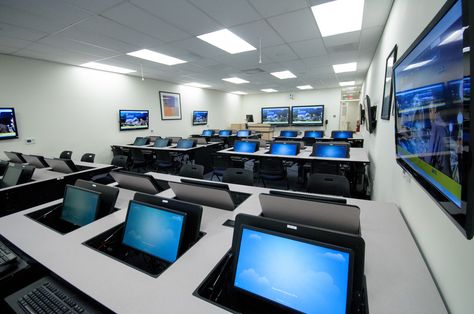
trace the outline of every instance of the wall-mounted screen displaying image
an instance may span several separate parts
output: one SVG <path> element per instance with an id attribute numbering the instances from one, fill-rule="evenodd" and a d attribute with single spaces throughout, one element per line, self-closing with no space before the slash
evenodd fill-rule
<path id="1" fill-rule="evenodd" d="M 208 122 L 208 111 L 193 111 L 193 125 L 206 125 Z"/>
<path id="2" fill-rule="evenodd" d="M 147 129 L 149 128 L 149 110 L 119 110 L 120 122 L 120 131 L 126 130 Z"/>
<path id="3" fill-rule="evenodd" d="M 5 139 L 19 138 L 18 137 L 18 132 L 14 108 L 0 108 L 0 140 Z"/>
<path id="4" fill-rule="evenodd" d="M 310 105 L 306 106 L 292 106 L 292 125 L 305 125 L 322 126 L 324 119 L 324 105 Z"/>
<path id="5" fill-rule="evenodd" d="M 287 125 L 289 124 L 289 120 L 290 112 L 289 107 L 263 107 L 265 108 L 261 108 L 261 111 L 262 123 L 266 123 L 276 125 Z"/>

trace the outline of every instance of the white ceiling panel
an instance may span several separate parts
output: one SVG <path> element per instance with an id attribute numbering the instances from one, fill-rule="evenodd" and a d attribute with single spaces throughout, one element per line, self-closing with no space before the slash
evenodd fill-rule
<path id="1" fill-rule="evenodd" d="M 26 28 L 7 24 L 3 23 L 0 23 L 0 36 L 10 37 L 29 41 L 34 41 L 39 39 L 47 35 L 47 33 Z"/>
<path id="2" fill-rule="evenodd" d="M 292 12 L 269 18 L 268 20 L 269 22 L 286 42 L 290 42 L 301 41 L 321 37 L 319 30 L 310 9 L 305 9 Z"/>
<path id="3" fill-rule="evenodd" d="M 298 57 L 288 45 L 284 44 L 285 45 L 281 45 L 263 48 L 262 51 L 264 58 L 264 59 L 267 58 L 271 59 L 269 61 L 277 62 L 288 61 L 298 59 Z"/>
<path id="4" fill-rule="evenodd" d="M 17 51 L 18 49 L 19 48 L 11 47 L 6 45 L 2 42 L 0 42 L 0 53 L 5 54 L 11 54 Z"/>
<path id="5" fill-rule="evenodd" d="M 306 0 L 290 0 L 292 1 L 286 0 L 249 0 L 249 1 L 263 17 L 269 17 L 302 9 L 307 7 Z"/>
<path id="6" fill-rule="evenodd" d="M 22 49 L 22 48 L 26 47 L 32 43 L 31 41 L 28 41 L 16 38 L 9 37 L 3 36 L 0 32 L 0 43 L 3 45 L 8 46 L 6 47 L 16 48 L 16 50 Z"/>
<path id="7" fill-rule="evenodd" d="M 326 47 L 338 46 L 353 43 L 358 43 L 360 40 L 361 32 L 359 31 L 354 31 L 356 32 L 351 32 L 322 38 Z"/>
<path id="8" fill-rule="evenodd" d="M 302 60 L 309 68 L 313 68 L 330 64 L 330 60 L 328 55 L 321 55 L 321 56 L 306 58 L 302 59 Z"/>
<path id="9" fill-rule="evenodd" d="M 220 23 L 227 27 L 242 24 L 261 19 L 261 16 L 257 12 L 247 1 L 239 0 L 189 0 L 199 8 Z"/>
<path id="10" fill-rule="evenodd" d="M 218 56 L 228 54 L 228 53 L 205 42 L 197 38 L 190 38 L 181 41 L 173 42 L 172 44 L 177 47 L 190 51 L 203 57 L 205 56 L 208 57 Z"/>
<path id="11" fill-rule="evenodd" d="M 38 59 L 46 60 L 75 65 L 84 63 L 90 61 L 90 56 L 66 50 L 60 50 L 54 47 L 49 46 L 40 44 L 32 43 L 34 44 L 29 45 L 27 49 L 24 49 L 15 54 L 15 55 L 33 58 Z"/>
<path id="12" fill-rule="evenodd" d="M 317 38 L 313 39 L 304 41 L 296 42 L 291 43 L 290 45 L 298 56 L 298 57 L 302 58 L 306 58 L 318 56 L 327 54 L 326 53 L 326 51 L 323 40 L 320 38 Z"/>
<path id="13" fill-rule="evenodd" d="M 375 26 L 377 27 L 372 27 L 365 29 L 362 30 L 361 35 L 360 44 L 360 48 L 358 48 L 362 51 L 371 50 L 369 49 L 376 47 L 377 44 L 381 36 L 383 31 L 383 27 L 381 26 Z"/>
<path id="14" fill-rule="evenodd" d="M 70 38 L 59 35 L 60 36 L 51 36 L 41 40 L 36 43 L 38 43 L 58 48 L 77 52 L 86 55 L 90 55 L 92 59 L 90 60 L 94 60 L 116 56 L 119 52 L 112 50 L 107 49 L 100 47 L 91 44 L 70 39 Z"/>
<path id="15" fill-rule="evenodd" d="M 365 0 L 364 7 L 364 12 L 363 19 L 362 28 L 366 28 L 376 26 L 384 26 L 388 17 L 393 1 L 394 0 Z"/>
<path id="16" fill-rule="evenodd" d="M 90 11 L 94 13 L 100 13 L 109 8 L 113 7 L 113 6 L 125 1 L 126 0 L 63 0 L 70 3 L 80 8 Z"/>
<path id="17" fill-rule="evenodd" d="M 259 41 L 261 38 L 262 46 L 263 47 L 279 45 L 284 43 L 283 39 L 273 30 L 265 20 L 257 21 L 245 24 L 230 28 L 231 31 L 245 40 L 258 49 L 259 45 Z"/>

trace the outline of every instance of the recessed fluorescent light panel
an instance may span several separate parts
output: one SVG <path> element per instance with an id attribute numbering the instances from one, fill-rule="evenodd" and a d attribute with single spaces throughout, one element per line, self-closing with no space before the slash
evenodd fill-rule
<path id="1" fill-rule="evenodd" d="M 163 64 L 168 65 L 172 65 L 184 63 L 188 62 L 177 58 L 176 58 L 163 54 L 153 51 L 147 49 L 144 49 L 140 50 L 128 53 L 126 54 L 128 55 L 147 60 L 154 62 Z"/>
<path id="2" fill-rule="evenodd" d="M 93 62 L 89 62 L 87 63 L 81 64 L 80 66 L 94 69 L 112 72 L 115 72 L 124 74 L 136 72 L 135 70 L 120 67 L 108 65 L 100 63 Z"/>
<path id="3" fill-rule="evenodd" d="M 269 88 L 267 89 L 261 89 L 261 91 L 268 93 L 277 92 L 278 90 L 273 89 Z"/>
<path id="4" fill-rule="evenodd" d="M 297 86 L 298 89 L 303 90 L 307 90 L 312 89 L 314 88 L 310 85 L 304 85 L 300 86 Z"/>
<path id="5" fill-rule="evenodd" d="M 200 39 L 231 54 L 234 54 L 242 52 L 256 50 L 256 48 L 251 45 L 247 42 L 233 33 L 227 29 L 223 29 L 221 30 L 197 36 Z"/>
<path id="6" fill-rule="evenodd" d="M 204 84 L 203 84 L 195 82 L 190 82 L 192 83 L 186 83 L 185 85 L 194 87 L 203 88 L 208 88 L 212 86 Z"/>
<path id="7" fill-rule="evenodd" d="M 296 78 L 296 75 L 295 75 L 291 72 L 287 70 L 285 71 L 275 72 L 269 73 L 272 75 L 280 79 L 283 79 Z"/>
<path id="8" fill-rule="evenodd" d="M 333 65 L 334 72 L 336 73 L 353 72 L 357 70 L 357 62 L 353 62 L 349 63 Z"/>
<path id="9" fill-rule="evenodd" d="M 311 7 L 314 16 L 322 36 L 322 37 L 326 37 L 349 32 L 361 30 L 364 5 L 364 0 L 335 0 Z"/>
<path id="10" fill-rule="evenodd" d="M 345 82 L 339 82 L 339 85 L 342 86 L 351 86 L 355 85 L 355 81 L 347 81 Z"/>
<path id="11" fill-rule="evenodd" d="M 241 84 L 248 83 L 250 82 L 243 79 L 241 79 L 237 77 L 229 77 L 231 78 L 226 78 L 222 79 L 222 80 L 232 83 L 237 84 Z"/>
<path id="12" fill-rule="evenodd" d="M 234 91 L 230 93 L 233 93 L 231 94 L 243 95 L 247 95 L 248 93 L 240 91 Z"/>

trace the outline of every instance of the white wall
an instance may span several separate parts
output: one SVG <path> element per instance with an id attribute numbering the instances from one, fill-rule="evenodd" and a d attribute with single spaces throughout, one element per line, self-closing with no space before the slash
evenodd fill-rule
<path id="1" fill-rule="evenodd" d="M 242 108 L 243 118 L 247 114 L 253 114 L 255 124 L 261 122 L 261 108 L 264 107 L 287 106 L 310 105 L 325 105 L 325 115 L 324 119 L 329 121 L 327 127 L 328 131 L 339 129 L 339 119 L 340 107 L 341 91 L 340 87 L 335 89 L 329 89 L 304 91 L 292 93 L 294 95 L 294 99 L 289 99 L 289 93 L 270 93 L 254 95 L 245 95 L 242 100 Z M 284 129 L 304 130 L 308 129 L 315 130 L 323 130 L 325 127 L 284 127 Z M 277 134 L 282 128 L 277 128 L 276 130 Z"/>
<path id="2" fill-rule="evenodd" d="M 96 162 L 109 163 L 111 159 L 110 144 L 123 144 L 132 142 L 135 137 L 149 135 L 174 136 L 187 136 L 201 132 L 207 126 L 192 126 L 192 110 L 209 110 L 209 128 L 228 128 L 232 122 L 242 122 L 241 113 L 241 96 L 216 91 L 178 85 L 150 79 L 141 82 L 140 78 L 48 62 L 9 56 L 0 54 L 0 107 L 10 106 L 15 108 L 20 139 L 0 141 L 0 152 L 7 150 L 58 157 L 62 150 L 73 150 L 73 159 L 78 159 L 86 152 L 96 153 Z M 118 113 L 119 109 L 150 109 L 150 130 L 119 131 Z M 181 93 L 182 120 L 161 121 L 159 94 L 160 90 Z M 25 145 L 25 138 L 34 138 L 37 144 Z M 1 152 L 0 159 L 6 159 Z"/>
<path id="3" fill-rule="evenodd" d="M 378 121 L 376 133 L 370 135 L 365 133 L 365 146 L 369 151 L 372 158 L 374 184 L 373 199 L 383 201 L 395 202 L 401 209 L 416 239 L 437 283 L 450 311 L 454 313 L 473 313 L 472 301 L 474 296 L 473 282 L 474 278 L 474 240 L 467 241 L 461 233 L 415 180 L 403 175 L 401 168 L 395 162 L 394 121 L 393 117 L 388 121 L 379 119 L 381 107 L 385 69 L 385 60 L 395 44 L 398 44 L 398 58 L 402 55 L 444 4 L 444 0 L 396 0 L 394 4 L 382 37 L 366 78 L 365 85 L 365 94 L 370 95 L 373 105 L 378 105 L 377 112 Z"/>

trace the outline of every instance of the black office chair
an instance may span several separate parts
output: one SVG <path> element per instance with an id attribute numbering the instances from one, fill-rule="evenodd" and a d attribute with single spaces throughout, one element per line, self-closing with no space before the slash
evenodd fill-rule
<path id="1" fill-rule="evenodd" d="M 86 153 L 81 157 L 81 161 L 84 162 L 94 163 L 95 158 L 95 154 L 93 153 Z"/>
<path id="2" fill-rule="evenodd" d="M 252 186 L 254 185 L 253 172 L 253 171 L 245 169 L 239 168 L 229 168 L 224 171 L 223 176 L 222 182 L 238 184 Z"/>
<path id="3" fill-rule="evenodd" d="M 224 173 L 227 168 L 231 167 L 231 165 L 229 157 L 224 155 L 214 154 L 212 156 L 212 174 L 211 179 L 212 181 L 215 175 L 220 182 L 222 179 L 222 177 Z"/>
<path id="4" fill-rule="evenodd" d="M 64 151 L 60 154 L 59 158 L 62 159 L 71 159 L 72 155 L 72 151 Z"/>
<path id="5" fill-rule="evenodd" d="M 259 178 L 266 188 L 266 181 L 280 181 L 284 180 L 286 183 L 286 188 L 289 189 L 289 182 L 287 176 L 287 172 L 282 160 L 277 158 L 262 158 L 260 161 L 259 172 L 258 170 Z"/>
<path id="6" fill-rule="evenodd" d="M 0 176 L 4 176 L 2 175 L 4 174 L 6 170 L 9 165 L 9 162 L 7 161 L 0 160 Z"/>
<path id="7" fill-rule="evenodd" d="M 147 165 L 147 162 L 143 153 L 140 149 L 132 149 L 130 150 L 131 154 L 131 163 L 130 170 L 137 169 L 135 168 L 140 168 L 145 169 Z"/>
<path id="8" fill-rule="evenodd" d="M 157 169 L 158 172 L 170 173 L 175 174 L 178 166 L 178 162 L 175 159 L 175 158 L 170 152 L 166 151 L 156 151 L 156 158 L 155 165 Z"/>
<path id="9" fill-rule="evenodd" d="M 179 172 L 179 176 L 189 177 L 190 178 L 203 179 L 204 170 L 204 166 L 195 164 L 196 165 L 188 164 L 187 164 L 182 166 Z"/>
<path id="10" fill-rule="evenodd" d="M 118 146 L 111 146 L 111 151 L 112 149 L 113 156 L 126 155 L 123 149 Z"/>
<path id="11" fill-rule="evenodd" d="M 307 191 L 311 193 L 326 194 L 339 196 L 350 197 L 350 185 L 349 181 L 345 176 L 328 174 L 312 174 L 308 179 L 307 187 Z"/>
<path id="12" fill-rule="evenodd" d="M 128 156 L 124 155 L 116 155 L 118 156 L 114 156 L 111 162 L 111 165 L 113 165 L 116 167 L 118 167 L 126 169 L 128 168 Z"/>

